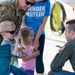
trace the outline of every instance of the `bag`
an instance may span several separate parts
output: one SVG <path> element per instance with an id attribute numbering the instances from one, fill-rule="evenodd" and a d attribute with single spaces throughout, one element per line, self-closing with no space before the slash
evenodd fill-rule
<path id="1" fill-rule="evenodd" d="M 21 68 L 18 68 L 12 65 L 10 65 L 10 71 L 15 75 L 26 75 L 25 71 L 20 69 Z"/>
<path id="2" fill-rule="evenodd" d="M 11 49 L 10 45 L 0 45 L 0 75 L 26 75 L 25 72 L 26 71 L 21 70 L 21 69 L 16 67 L 12 65 L 10 65 L 11 59 Z"/>
<path id="3" fill-rule="evenodd" d="M 16 67 L 12 65 L 10 65 L 10 68 L 5 75 L 27 75 L 24 69 L 21 69 Z"/>
<path id="4" fill-rule="evenodd" d="M 0 45 L 0 75 L 6 75 L 6 74 L 9 69 L 9 64 L 11 60 L 11 56 L 10 45 Z"/>
<path id="5" fill-rule="evenodd" d="M 63 34 L 64 30 L 65 30 L 64 23 L 66 15 L 66 14 L 65 10 L 63 6 L 60 2 L 56 2 L 53 6 L 51 11 L 50 20 L 50 24 L 51 30 L 55 35 L 59 35 Z"/>

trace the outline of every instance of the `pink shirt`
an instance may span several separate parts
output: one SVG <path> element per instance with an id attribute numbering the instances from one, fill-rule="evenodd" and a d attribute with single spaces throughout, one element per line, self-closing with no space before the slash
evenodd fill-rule
<path id="1" fill-rule="evenodd" d="M 34 72 L 35 64 L 35 58 L 32 58 L 32 59 L 25 61 L 23 61 L 21 65 L 24 69 L 29 70 L 33 70 Z M 26 48 L 25 46 L 25 50 L 27 54 L 27 55 L 31 55 L 33 52 L 33 47 L 31 46 L 27 46 Z"/>

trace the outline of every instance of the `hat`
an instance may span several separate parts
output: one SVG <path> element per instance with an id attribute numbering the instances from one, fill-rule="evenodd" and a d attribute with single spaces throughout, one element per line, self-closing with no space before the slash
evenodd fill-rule
<path id="1" fill-rule="evenodd" d="M 6 31 L 10 31 L 15 29 L 16 28 L 14 23 L 10 21 L 4 21 L 0 23 L 0 32 Z"/>

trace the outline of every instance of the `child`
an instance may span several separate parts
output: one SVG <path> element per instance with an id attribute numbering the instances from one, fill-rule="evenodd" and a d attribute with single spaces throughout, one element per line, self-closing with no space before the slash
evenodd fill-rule
<path id="1" fill-rule="evenodd" d="M 15 28 L 16 28 L 14 23 L 10 21 L 4 21 L 0 23 L 0 34 L 2 35 L 3 39 L 2 43 L 0 44 L 2 45 L 9 44 L 11 47 L 11 54 L 14 55 L 14 56 L 12 56 L 11 61 L 11 65 L 18 66 L 18 61 L 16 57 L 13 57 L 15 56 L 17 56 L 18 48 L 18 38 L 20 37 L 16 37 L 14 36 L 15 32 Z M 12 42 L 10 40 L 14 39 L 15 38 L 16 43 L 15 44 L 15 48 Z"/>
<path id="2" fill-rule="evenodd" d="M 22 60 L 22 65 L 21 65 L 25 70 L 27 74 L 28 75 L 34 75 L 35 62 L 35 58 L 40 54 L 38 50 L 36 51 L 34 51 L 34 47 L 32 45 L 34 38 L 33 30 L 31 28 L 25 27 L 26 28 L 22 28 L 20 31 L 20 34 L 21 46 L 25 48 L 23 51 L 22 58 L 23 62 Z"/>

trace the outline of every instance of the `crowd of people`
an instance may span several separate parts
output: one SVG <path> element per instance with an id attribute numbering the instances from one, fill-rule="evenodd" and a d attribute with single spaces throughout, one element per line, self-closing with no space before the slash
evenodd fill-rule
<path id="1" fill-rule="evenodd" d="M 44 75 L 44 71 L 43 54 L 44 50 L 45 36 L 44 28 L 47 21 L 48 17 L 50 14 L 50 1 L 48 0 L 6 0 L 2 2 L 0 2 L 0 33 L 2 37 L 0 38 L 3 38 L 1 42 L 1 45 L 5 45 L 9 44 L 11 48 L 11 52 L 12 56 L 11 55 L 11 60 L 10 64 L 19 68 L 18 63 L 18 58 L 21 58 L 22 60 L 21 68 L 24 72 L 25 70 L 25 75 L 34 75 L 34 71 L 36 68 L 36 71 L 37 75 Z M 65 36 L 67 40 L 67 42 L 63 47 L 59 46 L 57 46 L 61 49 L 59 49 L 59 53 L 57 53 L 52 62 L 50 67 L 51 71 L 49 71 L 48 75 L 56 75 L 61 74 L 59 75 L 66 74 L 74 74 L 74 73 L 62 70 L 62 68 L 68 59 L 69 60 L 70 60 L 73 69 L 75 72 L 75 58 L 74 60 L 75 54 L 75 36 L 75 21 L 74 19 L 66 22 L 65 29 Z"/>

